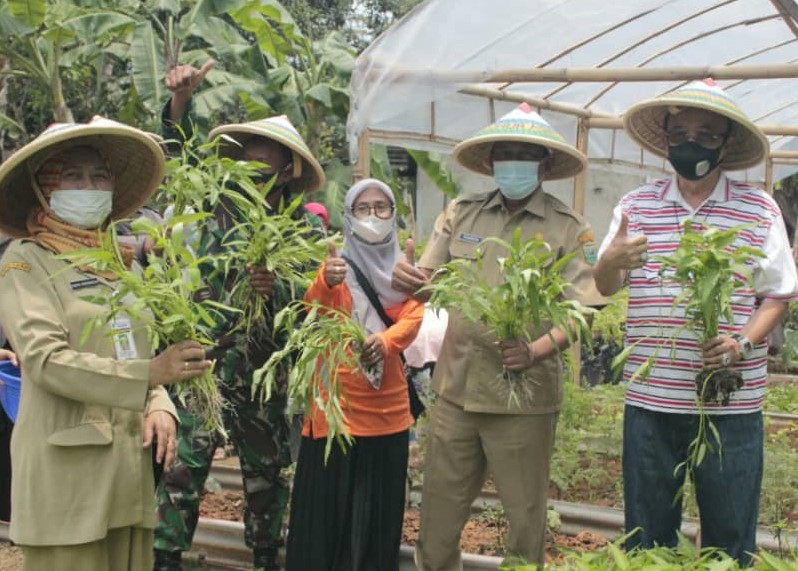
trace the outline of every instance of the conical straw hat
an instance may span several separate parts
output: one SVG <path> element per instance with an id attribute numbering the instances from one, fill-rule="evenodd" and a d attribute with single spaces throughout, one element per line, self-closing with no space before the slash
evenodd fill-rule
<path id="1" fill-rule="evenodd" d="M 756 165 L 766 157 L 769 149 L 769 143 L 763 132 L 746 116 L 733 99 L 712 81 L 711 79 L 700 81 L 694 81 L 670 93 L 634 105 L 624 114 L 624 126 L 627 133 L 644 148 L 659 156 L 668 157 L 668 146 L 665 129 L 665 117 L 669 114 L 674 114 L 685 108 L 695 108 L 708 110 L 730 119 L 733 123 L 732 131 L 725 144 L 725 149 L 720 165 L 725 170 L 740 170 Z"/>
<path id="2" fill-rule="evenodd" d="M 493 170 L 490 155 L 494 143 L 501 141 L 514 141 L 534 144 L 548 148 L 553 153 L 549 171 L 546 180 L 552 180 L 573 177 L 587 166 L 587 159 L 582 153 L 572 146 L 527 104 L 524 103 L 492 124 L 484 128 L 472 137 L 461 141 L 453 150 L 454 158 L 463 166 L 480 174 L 493 175 Z"/>
<path id="3" fill-rule="evenodd" d="M 225 156 L 238 160 L 242 159 L 243 148 L 247 141 L 253 137 L 258 136 L 273 140 L 289 148 L 295 156 L 294 163 L 294 179 L 290 183 L 296 191 L 311 192 L 321 189 L 325 182 L 325 174 L 319 162 L 314 158 L 305 142 L 297 130 L 286 116 L 282 115 L 245 123 L 224 125 L 213 129 L 208 136 L 211 140 L 222 136 L 221 147 L 221 153 Z M 295 160 L 298 155 L 299 161 Z"/>
<path id="4" fill-rule="evenodd" d="M 165 169 L 164 155 L 155 135 L 103 117 L 96 116 L 88 123 L 54 123 L 32 141 L 12 154 L 0 167 L 0 231 L 10 236 L 19 237 L 28 235 L 26 223 L 30 210 L 39 203 L 33 187 L 33 177 L 41 165 L 50 158 L 68 149 L 81 146 L 89 146 L 97 150 L 107 161 L 114 181 L 112 219 L 119 219 L 130 215 L 145 203 L 162 182 Z"/>

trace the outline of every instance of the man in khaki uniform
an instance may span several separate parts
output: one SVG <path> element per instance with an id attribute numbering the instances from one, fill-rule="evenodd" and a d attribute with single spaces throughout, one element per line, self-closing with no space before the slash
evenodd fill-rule
<path id="1" fill-rule="evenodd" d="M 431 413 L 423 487 L 421 528 L 416 550 L 416 564 L 422 571 L 454 571 L 462 569 L 458 539 L 488 470 L 492 474 L 509 522 L 508 554 L 543 566 L 550 461 L 562 396 L 563 371 L 559 352 L 568 345 L 566 332 L 559 330 L 537 331 L 531 345 L 521 340 L 500 342 L 481 325 L 466 320 L 454 307 L 450 309 L 449 325 L 433 378 L 433 389 L 439 397 Z M 482 243 L 490 235 L 509 241 L 516 228 L 520 228 L 524 239 L 543 239 L 561 256 L 576 251 L 577 255 L 565 270 L 565 277 L 572 285 L 568 296 L 590 306 L 605 302 L 595 289 L 591 273 L 596 251 L 590 225 L 563 203 L 540 190 L 540 180 L 572 177 L 585 167 L 586 159 L 525 104 L 455 147 L 454 156 L 463 166 L 483 174 L 492 174 L 500 189 L 489 193 L 465 195 L 454 201 L 439 217 L 417 268 L 411 258 L 396 265 L 393 278 L 395 289 L 417 295 L 418 289 L 429 283 L 434 269 L 455 258 L 475 260 L 479 248 L 483 253 L 483 266 L 474 266 L 483 281 L 497 285 L 503 280 L 494 261 L 506 253 L 494 243 Z M 501 376 L 503 370 L 525 371 L 535 385 L 532 400 L 522 400 L 519 407 L 508 408 L 508 393 Z"/>
<path id="2" fill-rule="evenodd" d="M 155 524 L 152 455 L 148 447 L 157 441 L 156 460 L 169 464 L 175 459 L 175 410 L 162 385 L 188 380 L 211 367 L 199 343 L 185 341 L 169 347 L 154 358 L 144 321 L 120 314 L 87 334 L 86 324 L 109 313 L 109 306 L 85 298 L 106 299 L 113 295 L 118 275 L 92 267 L 77 266 L 69 261 L 79 249 L 99 246 L 96 229 L 111 219 L 122 218 L 143 204 L 162 180 L 165 160 L 159 146 L 145 132 L 97 117 L 89 125 L 55 124 L 0 166 L 0 230 L 16 237 L 0 260 L 0 313 L 4 330 L 18 356 L 22 372 L 21 402 L 11 442 L 13 474 L 11 539 L 23 547 L 26 571 L 137 571 L 152 567 L 152 529 Z M 122 247 L 123 257 L 132 261 L 133 251 Z M 124 299 L 122 305 L 129 306 L 136 300 Z"/>

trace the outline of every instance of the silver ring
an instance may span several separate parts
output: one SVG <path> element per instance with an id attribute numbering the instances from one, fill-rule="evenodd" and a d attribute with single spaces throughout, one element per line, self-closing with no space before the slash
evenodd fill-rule
<path id="1" fill-rule="evenodd" d="M 729 353 L 727 352 L 722 354 L 721 359 L 721 364 L 724 368 L 725 367 L 729 366 L 731 362 L 731 358 Z"/>

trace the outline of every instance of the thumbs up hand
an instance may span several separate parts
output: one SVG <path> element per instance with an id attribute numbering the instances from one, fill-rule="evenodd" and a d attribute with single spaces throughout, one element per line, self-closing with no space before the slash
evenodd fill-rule
<path id="1" fill-rule="evenodd" d="M 631 236 L 628 235 L 628 225 L 629 221 L 626 215 L 622 214 L 621 222 L 615 235 L 602 257 L 606 264 L 615 269 L 620 270 L 629 270 L 642 267 L 647 262 L 648 251 L 647 237 L 643 235 Z"/>
<path id="2" fill-rule="evenodd" d="M 406 261 L 410 266 L 415 266 L 415 252 L 414 243 L 413 239 L 409 238 L 406 242 L 405 252 L 406 256 Z"/>
<path id="3" fill-rule="evenodd" d="M 392 278 L 391 286 L 394 290 L 408 294 L 414 297 L 420 301 L 425 301 L 430 295 L 417 295 L 418 290 L 430 283 L 430 278 L 431 272 L 425 269 L 415 267 L 415 256 L 414 243 L 412 239 L 407 239 L 404 258 L 399 260 L 394 267 Z"/>
<path id="4" fill-rule="evenodd" d="M 345 260 L 339 256 L 335 244 L 332 240 L 328 240 L 328 256 L 324 264 L 323 271 L 323 278 L 328 287 L 333 287 L 341 284 L 345 280 L 347 269 Z"/>

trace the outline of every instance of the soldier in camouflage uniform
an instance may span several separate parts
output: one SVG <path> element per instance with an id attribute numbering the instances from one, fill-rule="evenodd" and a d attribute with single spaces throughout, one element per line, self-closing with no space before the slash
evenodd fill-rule
<path id="1" fill-rule="evenodd" d="M 246 333 L 228 334 L 236 325 L 233 317 L 228 324 L 219 328 L 218 345 L 208 358 L 217 358 L 215 373 L 223 396 L 230 406 L 225 410 L 225 424 L 240 460 L 245 494 L 245 542 L 253 549 L 255 569 L 266 571 L 278 570 L 277 555 L 282 542 L 282 523 L 289 495 L 288 482 L 279 474 L 290 462 L 288 443 L 289 430 L 285 417 L 286 407 L 285 382 L 264 406 L 251 393 L 252 375 L 282 342 L 271 335 L 271 322 Z M 164 474 L 157 489 L 158 515 L 155 531 L 155 571 L 180 571 L 182 551 L 190 549 L 199 514 L 200 499 L 216 447 L 221 444 L 220 435 L 203 430 L 197 418 L 185 410 L 179 410 L 178 460 L 172 470 Z M 209 135 L 212 140 L 223 134 L 235 140 L 238 145 L 223 143 L 220 152 L 232 157 L 263 162 L 271 167 L 264 177 L 277 176 L 276 182 L 267 199 L 274 208 L 295 193 L 315 191 L 323 185 L 324 173 L 291 123 L 284 117 L 274 117 L 254 122 L 217 127 Z M 167 85 L 174 95 L 164 112 L 165 135 L 172 139 L 188 138 L 191 127 L 185 116 L 191 93 L 212 66 L 210 62 L 198 70 L 190 66 L 179 66 L 168 73 Z M 223 247 L 223 239 L 235 222 L 235 210 L 221 205 L 200 232 L 199 255 L 219 253 Z M 266 270 L 245 268 L 254 290 L 266 298 L 270 317 L 291 301 L 290 290 Z M 231 289 L 242 277 L 243 269 L 233 272 L 207 271 L 208 296 L 228 304 Z M 321 228 L 320 220 L 298 209 L 296 215 L 306 217 L 311 225 Z M 180 122 L 184 134 L 179 134 L 174 125 Z M 286 370 L 280 377 L 287 380 Z"/>

